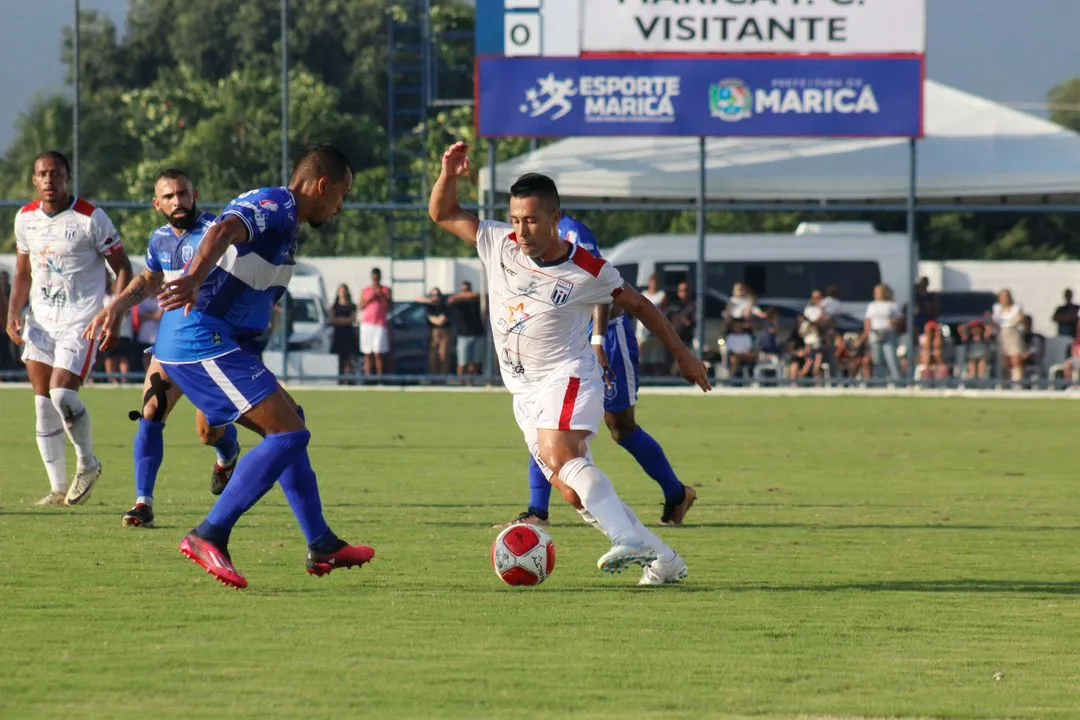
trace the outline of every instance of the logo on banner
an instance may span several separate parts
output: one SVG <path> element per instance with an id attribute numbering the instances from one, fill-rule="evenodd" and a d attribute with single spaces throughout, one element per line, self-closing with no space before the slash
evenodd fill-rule
<path id="1" fill-rule="evenodd" d="M 709 106 L 711 116 L 726 122 L 736 122 L 751 117 L 753 113 L 753 93 L 741 80 L 733 79 L 726 79 L 709 86 Z"/>
<path id="2" fill-rule="evenodd" d="M 569 98 L 577 94 L 573 79 L 557 80 L 554 73 L 549 73 L 546 77 L 537 79 L 537 86 L 529 89 L 526 93 L 526 103 L 520 106 L 520 111 L 524 113 L 528 112 L 531 118 L 535 118 L 553 112 L 549 119 L 557 120 L 565 116 L 572 111 L 573 105 Z"/>
<path id="3" fill-rule="evenodd" d="M 553 304 L 557 307 L 566 303 L 571 293 L 574 286 L 568 281 L 559 279 L 556 283 L 553 289 L 550 297 Z"/>
<path id="4" fill-rule="evenodd" d="M 592 76 L 558 79 L 554 73 L 549 73 L 546 77 L 538 78 L 535 85 L 525 92 L 525 101 L 519 108 L 520 112 L 528 114 L 531 119 L 546 116 L 551 122 L 565 117 L 575 108 L 571 98 L 579 97 L 584 99 L 584 121 L 590 123 L 607 122 L 675 122 L 674 98 L 680 95 L 681 81 L 679 76 Z"/>

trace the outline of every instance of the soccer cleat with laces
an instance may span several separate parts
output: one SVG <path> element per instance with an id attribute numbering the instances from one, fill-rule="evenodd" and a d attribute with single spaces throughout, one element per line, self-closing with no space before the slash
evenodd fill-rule
<path id="1" fill-rule="evenodd" d="M 231 478 L 239 458 L 240 454 L 238 451 L 236 456 L 231 463 L 224 465 L 216 461 L 211 476 L 211 493 L 216 496 L 221 494 Z"/>
<path id="2" fill-rule="evenodd" d="M 693 487 L 686 484 L 684 497 L 681 503 L 665 503 L 663 512 L 660 521 L 661 525 L 672 526 L 681 526 L 687 514 L 697 498 L 697 493 Z"/>
<path id="3" fill-rule="evenodd" d="M 179 547 L 181 553 L 192 560 L 224 585 L 238 589 L 243 589 L 248 586 L 248 582 L 233 565 L 227 549 L 219 547 L 210 541 L 197 535 L 193 530 L 184 538 Z"/>
<path id="4" fill-rule="evenodd" d="M 137 527 L 152 528 L 154 524 L 154 514 L 151 506 L 144 503 L 136 503 L 122 518 L 122 525 L 125 527 Z"/>
<path id="5" fill-rule="evenodd" d="M 96 482 L 99 478 L 103 468 L 102 464 L 97 458 L 93 458 L 92 462 L 85 467 L 77 470 L 73 482 L 66 495 L 66 504 L 70 506 L 83 504 L 88 500 Z"/>
<path id="6" fill-rule="evenodd" d="M 597 567 L 605 573 L 619 573 L 634 565 L 645 567 L 657 559 L 656 551 L 644 545 L 628 545 L 620 544 L 614 546 L 597 560 Z"/>
<path id="7" fill-rule="evenodd" d="M 34 505 L 39 507 L 52 506 L 66 506 L 66 493 L 64 492 L 53 491 L 44 497 L 34 503 Z"/>
<path id="8" fill-rule="evenodd" d="M 523 524 L 536 525 L 543 528 L 549 528 L 551 524 L 549 520 L 540 517 L 528 510 L 521 513 L 514 519 L 507 523 L 496 524 L 491 527 L 494 529 L 502 530 L 516 524 Z"/>
<path id="9" fill-rule="evenodd" d="M 315 576 L 322 576 L 328 574 L 336 569 L 360 566 L 371 561 L 375 555 L 375 550 L 371 547 L 359 545 L 353 546 L 339 540 L 339 548 L 331 553 L 316 553 L 310 550 L 307 557 L 306 568 L 308 573 Z"/>
<path id="10" fill-rule="evenodd" d="M 682 557 L 675 553 L 671 559 L 665 560 L 658 558 L 646 567 L 641 578 L 638 583 L 639 586 L 658 586 L 680 582 L 688 576 L 688 568 Z"/>

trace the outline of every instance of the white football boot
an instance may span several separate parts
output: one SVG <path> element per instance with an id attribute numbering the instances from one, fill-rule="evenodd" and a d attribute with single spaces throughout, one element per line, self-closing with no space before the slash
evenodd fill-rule
<path id="1" fill-rule="evenodd" d="M 102 463 L 95 457 L 87 466 L 77 471 L 72 484 L 66 496 L 66 504 L 70 506 L 83 504 L 87 501 L 102 471 Z"/>
<path id="2" fill-rule="evenodd" d="M 43 507 L 46 506 L 62 506 L 66 505 L 66 501 L 65 492 L 54 491 L 34 503 L 35 506 Z"/>
<path id="3" fill-rule="evenodd" d="M 671 559 L 665 560 L 658 558 L 646 567 L 638 584 L 640 586 L 658 586 L 677 583 L 685 579 L 688 575 L 688 568 L 684 559 L 676 552 Z"/>
<path id="4" fill-rule="evenodd" d="M 637 565 L 645 567 L 657 559 L 657 552 L 644 544 L 633 545 L 619 544 L 613 546 L 610 550 L 599 558 L 597 562 L 598 568 L 606 573 L 620 573 L 632 565 Z"/>

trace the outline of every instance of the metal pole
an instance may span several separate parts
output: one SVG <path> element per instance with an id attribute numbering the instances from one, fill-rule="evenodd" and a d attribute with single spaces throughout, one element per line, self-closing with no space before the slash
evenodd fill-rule
<path id="1" fill-rule="evenodd" d="M 698 348 L 698 358 L 703 360 L 706 351 L 705 314 L 706 290 L 706 238 L 707 228 L 705 207 L 706 203 L 707 180 L 706 167 L 706 141 L 705 137 L 699 137 L 699 177 L 697 203 L 697 230 L 698 240 L 696 274 L 695 284 L 696 290 L 695 325 Z"/>
<path id="2" fill-rule="evenodd" d="M 289 68 L 287 32 L 288 26 L 288 0 L 281 0 L 280 11 L 281 81 L 281 167 L 282 185 L 287 186 L 290 180 L 289 171 Z"/>
<path id="3" fill-rule="evenodd" d="M 479 200 L 484 204 L 483 211 L 484 219 L 495 220 L 497 142 L 490 138 L 487 142 L 487 158 L 488 190 L 485 198 Z M 490 322 L 486 338 L 486 347 L 484 368 L 487 381 L 489 385 L 493 385 L 496 377 L 496 363 L 494 342 Z M 485 299 L 485 303 L 490 302 L 486 270 L 481 279 L 482 295 Z M 490 310 L 488 316 L 490 320 Z"/>
<path id="4" fill-rule="evenodd" d="M 915 289 L 918 278 L 918 249 L 916 231 L 917 158 L 917 146 L 915 137 L 909 140 L 909 182 L 907 202 L 907 220 L 909 255 L 909 270 L 908 285 L 910 296 L 906 311 L 907 341 L 908 379 L 915 382 L 914 372 L 918 359 L 917 335 L 915 326 L 916 304 Z"/>
<path id="5" fill-rule="evenodd" d="M 80 153 L 79 144 L 80 136 L 80 106 L 81 98 L 80 87 L 81 83 L 80 30 L 80 0 L 74 0 L 74 7 L 73 66 L 74 99 L 72 115 L 73 129 L 72 173 L 71 182 L 72 194 L 78 197 L 80 185 L 79 181 Z"/>

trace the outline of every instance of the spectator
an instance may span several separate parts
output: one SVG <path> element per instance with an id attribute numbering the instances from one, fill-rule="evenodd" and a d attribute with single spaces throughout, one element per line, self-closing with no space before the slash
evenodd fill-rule
<path id="1" fill-rule="evenodd" d="M 842 313 L 842 303 L 840 299 L 840 288 L 836 285 L 828 287 L 822 300 L 821 306 L 824 313 L 830 317 L 835 317 Z"/>
<path id="2" fill-rule="evenodd" d="M 1031 315 L 1023 314 L 1020 325 L 1025 347 L 1025 352 L 1022 359 L 1022 368 L 1029 368 L 1037 373 L 1041 368 L 1045 347 L 1045 337 L 1038 333 L 1034 332 Z"/>
<path id="3" fill-rule="evenodd" d="M 1010 290 L 1004 289 L 999 294 L 999 302 L 993 306 L 991 317 L 997 333 L 999 348 L 1004 359 L 1004 370 L 1007 370 L 1011 381 L 1018 382 L 1023 379 L 1023 371 L 1027 349 L 1024 336 L 1022 307 L 1014 301 Z"/>
<path id="4" fill-rule="evenodd" d="M 8 306 L 10 294 L 10 278 L 7 271 L 0 271 L 0 316 L 6 323 Z M 0 335 L 0 373 L 13 369 L 12 358 L 14 354 L 8 337 L 5 333 Z"/>
<path id="5" fill-rule="evenodd" d="M 386 357 L 390 350 L 388 315 L 393 303 L 391 290 L 381 284 L 381 272 L 379 268 L 374 268 L 371 273 L 371 284 L 362 291 L 360 307 L 361 313 L 360 336 L 360 348 L 364 358 L 364 375 L 382 375 L 386 369 Z"/>
<path id="6" fill-rule="evenodd" d="M 964 352 L 964 359 L 966 363 L 966 377 L 975 380 L 985 381 L 990 377 L 990 364 L 992 357 L 992 342 L 990 328 L 980 321 L 975 321 L 965 325 L 961 325 L 958 329 L 958 333 Z"/>
<path id="7" fill-rule="evenodd" d="M 767 321 L 762 330 L 759 343 L 760 352 L 774 362 L 779 362 L 780 356 L 783 355 L 784 349 L 780 337 L 779 317 L 776 310 L 772 310 L 767 313 Z"/>
<path id="8" fill-rule="evenodd" d="M 937 320 L 931 320 L 926 323 L 923 332 L 919 339 L 920 354 L 919 363 L 923 367 L 922 379 L 928 380 L 943 379 L 948 376 L 948 368 L 944 361 L 944 338 L 942 330 Z"/>
<path id="9" fill-rule="evenodd" d="M 755 343 L 750 320 L 746 318 L 740 318 L 732 321 L 728 333 L 725 338 L 725 344 L 728 350 L 728 360 L 730 367 L 730 374 L 732 378 L 740 377 L 741 373 L 751 374 L 758 359 L 758 352 Z"/>
<path id="10" fill-rule="evenodd" d="M 449 350 L 451 343 L 450 321 L 448 307 L 440 289 L 436 287 L 431 290 L 427 298 L 418 300 L 427 304 L 426 317 L 430 332 L 429 351 L 429 362 L 428 366 L 429 374 L 445 376 L 450 374 L 450 358 Z"/>
<path id="11" fill-rule="evenodd" d="M 1072 302 L 1073 296 L 1071 289 L 1064 290 L 1064 304 L 1055 309 L 1052 320 L 1058 325 L 1058 337 L 1068 337 L 1074 339 L 1077 337 L 1077 324 L 1080 317 L 1080 307 Z"/>
<path id="12" fill-rule="evenodd" d="M 869 343 L 871 370 L 874 379 L 884 378 L 887 370 L 888 378 L 893 381 L 899 380 L 900 374 L 897 353 L 898 332 L 902 318 L 899 306 L 894 300 L 891 288 L 883 283 L 874 287 L 874 300 L 868 304 L 865 314 L 864 327 L 864 334 Z"/>
<path id="13" fill-rule="evenodd" d="M 674 300 L 670 302 L 668 309 L 668 317 L 674 327 L 679 338 L 689 347 L 693 347 L 694 343 L 696 324 L 696 305 L 689 282 L 679 282 Z"/>
<path id="14" fill-rule="evenodd" d="M 649 332 L 642 323 L 637 322 L 636 333 L 639 348 L 640 364 L 642 375 L 647 376 L 653 376 L 662 375 L 667 364 L 666 351 L 662 343 Z M 660 286 L 659 276 L 655 272 L 649 277 L 647 289 L 641 293 L 658 309 L 666 315 L 670 307 L 670 300 L 664 290 Z"/>
<path id="15" fill-rule="evenodd" d="M 136 337 L 135 348 L 136 358 L 132 358 L 137 364 L 141 364 L 144 371 L 149 367 L 151 356 L 147 351 L 153 346 L 156 341 L 163 313 L 160 308 L 156 296 L 150 296 L 145 299 L 134 309 L 133 316 Z"/>
<path id="16" fill-rule="evenodd" d="M 929 279 L 924 276 L 919 279 L 915 289 L 915 335 L 921 335 L 926 323 L 939 317 L 939 311 L 937 295 L 929 291 Z"/>
<path id="17" fill-rule="evenodd" d="M 356 371 L 356 360 L 358 352 L 357 313 L 357 306 L 352 300 L 350 291 L 346 284 L 341 284 L 337 290 L 337 294 L 333 305 L 329 308 L 330 322 L 333 328 L 332 342 L 330 351 L 338 356 L 338 370 L 339 376 L 353 376 Z M 352 384 L 351 380 L 339 380 L 339 384 Z"/>
<path id="18" fill-rule="evenodd" d="M 767 314 L 756 305 L 756 299 L 744 283 L 739 282 L 734 284 L 730 300 L 725 310 L 725 320 L 735 320 L 754 317 L 765 318 Z"/>
<path id="19" fill-rule="evenodd" d="M 132 356 L 134 332 L 133 320 L 131 312 L 126 312 L 121 321 L 118 336 L 118 340 L 112 348 L 104 353 L 104 369 L 113 384 L 119 384 L 126 381 L 125 377 L 130 371 L 130 360 Z M 107 276 L 106 282 L 108 292 L 104 299 L 104 306 L 108 307 L 115 299 L 115 282 Z"/>
<path id="20" fill-rule="evenodd" d="M 1063 370 L 1065 380 L 1072 384 L 1080 379 L 1080 340 L 1073 343 L 1070 349 L 1070 356 L 1066 359 Z"/>
<path id="21" fill-rule="evenodd" d="M 479 293 L 474 292 L 470 282 L 463 281 L 459 292 L 449 297 L 450 315 L 457 338 L 457 376 L 480 375 L 485 331 Z"/>

